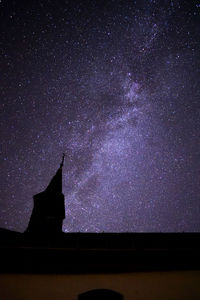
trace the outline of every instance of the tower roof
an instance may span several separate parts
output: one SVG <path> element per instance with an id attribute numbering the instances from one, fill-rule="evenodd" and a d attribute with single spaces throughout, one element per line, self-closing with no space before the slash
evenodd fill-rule
<path id="1" fill-rule="evenodd" d="M 56 173 L 51 180 L 45 191 L 49 193 L 55 194 L 60 193 L 62 193 L 62 168 L 64 163 L 64 159 L 65 155 L 63 154 L 61 163 Z"/>

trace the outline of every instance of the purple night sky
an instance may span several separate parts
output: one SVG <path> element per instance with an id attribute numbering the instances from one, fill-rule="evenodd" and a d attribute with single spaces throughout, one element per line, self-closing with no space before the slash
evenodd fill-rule
<path id="1" fill-rule="evenodd" d="M 66 216 L 63 226 L 64 232 L 133 232 L 200 231 L 200 77 L 200 1 L 186 0 L 142 0 L 132 1 L 104 0 L 79 1 L 49 0 L 27 1 L 1 0 L 0 5 L 0 106 L 1 110 L 0 127 L 1 138 L 0 157 L 1 173 L 0 192 L 0 227 L 21 231 L 26 230 L 33 206 L 32 196 L 44 190 L 59 166 L 63 152 L 67 153 L 63 171 L 63 192 L 65 196 Z"/>

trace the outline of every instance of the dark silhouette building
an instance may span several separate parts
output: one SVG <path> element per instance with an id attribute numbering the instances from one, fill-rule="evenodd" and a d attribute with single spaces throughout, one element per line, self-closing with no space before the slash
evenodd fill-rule
<path id="1" fill-rule="evenodd" d="M 64 196 L 62 192 L 62 169 L 64 161 L 64 155 L 63 155 L 61 164 L 56 173 L 45 190 L 44 191 L 33 196 L 34 204 L 33 210 L 28 227 L 26 233 L 32 234 L 49 236 L 50 235 L 57 235 L 62 232 L 62 224 L 65 217 L 65 211 Z"/>
<path id="2" fill-rule="evenodd" d="M 64 155 L 60 166 L 45 191 L 34 196 L 34 207 L 28 227 L 25 233 L 16 232 L 6 229 L 0 228 L 0 252 L 1 262 L 0 275 L 1 299 L 47 299 L 108 300 L 171 299 L 200 299 L 200 233 L 97 233 L 73 232 L 62 233 L 62 222 L 65 217 L 64 196 L 62 192 L 62 171 L 64 160 Z M 20 277 L 18 273 L 24 274 Z"/>

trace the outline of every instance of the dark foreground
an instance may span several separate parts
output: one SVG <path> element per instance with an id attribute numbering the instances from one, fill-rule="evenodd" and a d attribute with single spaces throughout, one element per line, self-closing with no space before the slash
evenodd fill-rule
<path id="1" fill-rule="evenodd" d="M 55 237 L 45 236 L 39 237 L 26 235 L 1 229 L 0 232 L 0 238 L 1 272 L 34 273 L 77 273 L 100 272 L 126 272 L 139 271 L 170 270 L 196 270 L 200 269 L 200 233 L 66 233 Z"/>

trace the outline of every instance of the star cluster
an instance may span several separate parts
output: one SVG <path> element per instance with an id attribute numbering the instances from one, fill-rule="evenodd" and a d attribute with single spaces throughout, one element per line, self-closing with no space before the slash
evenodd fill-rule
<path id="1" fill-rule="evenodd" d="M 1 0 L 0 5 L 1 50 L 0 63 L 0 104 L 1 112 L 0 127 L 1 137 L 0 160 L 1 168 L 0 227 L 21 231 L 26 229 L 33 206 L 32 196 L 45 188 L 59 166 L 62 154 L 66 152 L 66 160 L 63 170 L 63 192 L 65 196 L 66 216 L 63 226 L 63 231 L 103 232 L 200 231 L 199 139 L 200 125 L 200 54 L 200 1 L 190 0 L 150 0 L 68 1 L 34 0 L 27 1 Z"/>

